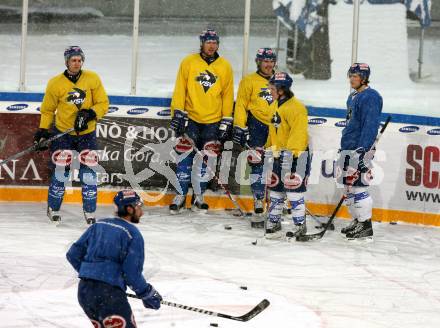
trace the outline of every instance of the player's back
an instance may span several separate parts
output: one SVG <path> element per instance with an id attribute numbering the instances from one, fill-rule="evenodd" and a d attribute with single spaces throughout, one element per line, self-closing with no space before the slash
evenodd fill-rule
<path id="1" fill-rule="evenodd" d="M 81 265 L 79 272 L 79 277 L 93 279 L 103 281 L 113 285 L 119 286 L 125 289 L 125 282 L 123 276 L 123 269 L 124 261 L 129 252 L 131 243 L 135 239 L 143 246 L 143 239 L 138 229 L 127 221 L 117 218 L 110 218 L 97 221 L 90 229 L 87 239 L 87 250 Z M 142 248 L 138 254 L 139 260 L 143 262 L 144 255 Z"/>

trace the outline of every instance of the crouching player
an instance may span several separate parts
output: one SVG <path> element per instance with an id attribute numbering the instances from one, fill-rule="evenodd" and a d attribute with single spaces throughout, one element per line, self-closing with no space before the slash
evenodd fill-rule
<path id="1" fill-rule="evenodd" d="M 271 179 L 269 183 L 270 199 L 266 229 L 266 238 L 280 237 L 281 219 L 284 203 L 286 195 L 291 207 L 291 216 L 293 223 L 293 229 L 287 232 L 286 237 L 292 237 L 307 233 L 304 194 L 306 192 L 307 180 L 310 173 L 311 158 L 308 149 L 308 116 L 306 107 L 296 98 L 291 90 L 293 80 L 287 73 L 281 72 L 273 75 L 269 81 L 269 88 L 274 100 L 273 108 L 273 116 L 269 134 L 268 144 L 271 150 L 267 152 L 267 156 L 273 156 L 273 167 Z"/>

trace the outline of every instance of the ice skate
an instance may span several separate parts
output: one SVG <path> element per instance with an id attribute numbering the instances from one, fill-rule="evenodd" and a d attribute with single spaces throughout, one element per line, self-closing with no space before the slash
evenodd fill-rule
<path id="1" fill-rule="evenodd" d="M 254 199 L 254 211 L 255 215 L 262 215 L 264 212 L 264 205 L 263 200 L 259 199 Z"/>
<path id="2" fill-rule="evenodd" d="M 183 195 L 177 194 L 174 198 L 172 203 L 169 206 L 170 214 L 175 215 L 181 213 L 185 207 L 184 208 L 185 205 L 186 195 Z"/>
<path id="3" fill-rule="evenodd" d="M 358 220 L 357 219 L 353 219 L 347 226 L 341 229 L 341 233 L 346 234 L 354 229 L 358 222 Z"/>
<path id="4" fill-rule="evenodd" d="M 192 207 L 191 209 L 195 212 L 206 213 L 209 208 L 208 204 L 204 202 L 204 198 L 202 194 L 198 195 L 193 195 Z"/>
<path id="5" fill-rule="evenodd" d="M 281 224 L 281 220 L 276 222 L 275 222 L 268 220 L 266 224 L 266 226 L 265 235 L 266 239 L 276 239 L 281 238 L 282 234 L 281 229 L 282 228 Z"/>
<path id="6" fill-rule="evenodd" d="M 349 240 L 363 240 L 372 239 L 373 235 L 373 231 L 371 219 L 362 222 L 358 222 L 351 231 L 347 232 L 346 237 Z"/>
<path id="7" fill-rule="evenodd" d="M 286 234 L 286 238 L 295 238 L 298 236 L 305 235 L 307 232 L 307 227 L 305 222 L 301 223 L 303 224 L 296 224 L 294 225 L 292 230 L 288 231 Z"/>
<path id="8" fill-rule="evenodd" d="M 95 223 L 96 221 L 95 217 L 95 213 L 93 212 L 85 212 L 84 210 L 84 216 L 86 223 L 90 225 Z"/>
<path id="9" fill-rule="evenodd" d="M 61 216 L 59 211 L 55 211 L 48 207 L 47 210 L 47 215 L 51 221 L 52 222 L 56 223 L 54 224 L 59 224 L 61 221 Z"/>

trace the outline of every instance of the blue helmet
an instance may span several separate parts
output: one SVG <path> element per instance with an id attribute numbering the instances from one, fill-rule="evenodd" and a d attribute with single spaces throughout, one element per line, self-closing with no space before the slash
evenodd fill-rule
<path id="1" fill-rule="evenodd" d="M 127 212 L 126 207 L 129 206 L 135 207 L 139 205 L 143 205 L 141 198 L 135 191 L 130 189 L 125 189 L 127 190 L 122 190 L 118 192 L 115 196 L 113 201 L 117 208 L 117 212 L 118 216 L 123 216 L 127 215 Z"/>
<path id="2" fill-rule="evenodd" d="M 81 56 L 83 62 L 84 60 L 85 62 L 85 56 L 83 50 L 78 46 L 70 46 L 64 50 L 64 58 L 66 63 L 72 56 Z"/>
<path id="3" fill-rule="evenodd" d="M 290 89 L 292 85 L 293 81 L 293 80 L 289 75 L 288 73 L 284 72 L 279 72 L 272 75 L 273 76 L 269 79 L 269 83 L 276 86 L 277 88 L 281 88 Z"/>
<path id="4" fill-rule="evenodd" d="M 207 29 L 202 32 L 199 37 L 202 44 L 205 42 L 210 41 L 215 41 L 219 44 L 220 42 L 219 37 L 216 31 L 212 29 Z"/>
<path id="5" fill-rule="evenodd" d="M 256 59 L 257 63 L 258 61 L 269 60 L 276 62 L 277 58 L 277 56 L 275 52 L 272 48 L 261 48 L 257 50 L 255 61 Z"/>
<path id="6" fill-rule="evenodd" d="M 370 68 L 368 64 L 364 63 L 353 63 L 350 67 L 348 71 L 348 75 L 354 74 L 358 74 L 362 79 L 363 80 L 367 81 L 367 84 L 370 74 Z"/>

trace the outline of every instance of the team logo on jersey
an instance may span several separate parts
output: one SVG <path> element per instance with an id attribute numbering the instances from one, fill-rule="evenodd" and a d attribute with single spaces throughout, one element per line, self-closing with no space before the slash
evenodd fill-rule
<path id="1" fill-rule="evenodd" d="M 204 70 L 206 71 L 200 73 L 199 76 L 196 77 L 196 81 L 199 82 L 202 86 L 205 92 L 205 93 L 216 83 L 217 79 L 217 77 L 212 73 L 208 70 Z"/>
<path id="2" fill-rule="evenodd" d="M 77 108 L 80 109 L 84 101 L 86 96 L 86 92 L 85 91 L 78 88 L 73 88 L 73 91 L 70 91 L 66 100 L 70 103 L 76 105 Z"/>
<path id="3" fill-rule="evenodd" d="M 268 105 L 271 105 L 272 101 L 273 103 L 273 98 L 268 88 L 267 87 L 259 89 L 261 90 L 258 95 L 261 98 L 267 101 Z"/>

